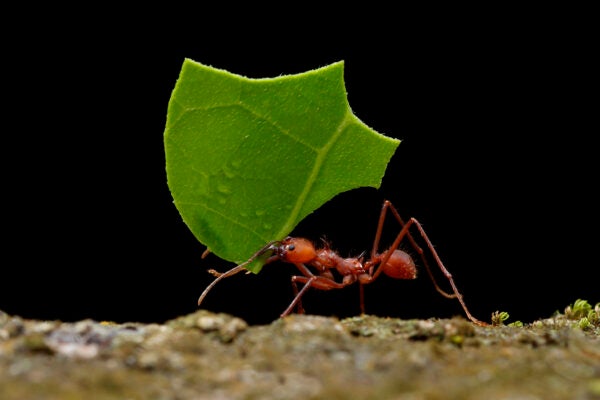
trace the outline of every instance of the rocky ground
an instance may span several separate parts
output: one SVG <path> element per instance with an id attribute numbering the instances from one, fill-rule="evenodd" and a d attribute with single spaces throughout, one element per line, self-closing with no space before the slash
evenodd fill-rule
<path id="1" fill-rule="evenodd" d="M 249 326 L 242 320 L 232 316 L 201 311 L 159 325 L 134 323 L 118 324 L 85 320 L 74 323 L 28 320 L 0 312 L 0 399 L 351 399 L 600 399 L 600 327 L 598 312 L 588 307 L 589 318 L 576 314 L 569 308 L 562 314 L 521 326 L 505 326 L 499 318 L 496 326 L 478 327 L 463 319 L 402 320 L 363 316 L 341 320 L 311 315 L 294 315 L 263 326 Z"/>

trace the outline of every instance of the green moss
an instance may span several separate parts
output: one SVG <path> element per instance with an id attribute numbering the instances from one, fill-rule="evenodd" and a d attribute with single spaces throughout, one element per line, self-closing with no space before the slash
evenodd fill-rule
<path id="1" fill-rule="evenodd" d="M 508 312 L 503 312 L 497 311 L 492 314 L 492 325 L 495 326 L 503 326 L 506 320 L 507 321 L 509 317 L 509 316 Z M 509 324 L 508 325 L 508 326 L 517 327 L 522 327 L 525 325 L 520 321 L 515 321 Z"/>
<path id="2" fill-rule="evenodd" d="M 575 322 L 571 326 L 585 330 L 600 329 L 600 303 L 597 303 L 593 308 L 587 300 L 577 299 L 574 303 L 567 306 L 564 311 L 564 317 Z"/>
<path id="3" fill-rule="evenodd" d="M 564 314 L 567 318 L 576 320 L 587 316 L 590 311 L 591 313 L 592 308 L 588 301 L 580 299 L 577 299 L 573 304 L 566 307 Z"/>

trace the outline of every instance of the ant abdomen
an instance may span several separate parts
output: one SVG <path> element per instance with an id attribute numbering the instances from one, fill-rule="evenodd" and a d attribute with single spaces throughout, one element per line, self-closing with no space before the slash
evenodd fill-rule
<path id="1" fill-rule="evenodd" d="M 383 273 L 392 278 L 399 279 L 415 279 L 417 275 L 415 263 L 410 255 L 401 250 L 396 249 L 389 258 L 385 265 L 382 266 L 383 270 Z"/>

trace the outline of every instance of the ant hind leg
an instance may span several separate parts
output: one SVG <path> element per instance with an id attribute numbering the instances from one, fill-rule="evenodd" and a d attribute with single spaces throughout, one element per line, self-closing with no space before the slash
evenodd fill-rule
<path id="1" fill-rule="evenodd" d="M 390 201 L 385 200 L 381 212 L 371 255 L 373 260 L 378 258 L 377 252 L 382 231 L 388 209 L 390 210 L 402 228 L 393 243 L 385 254 L 379 261 L 379 267 L 373 274 L 373 281 L 382 271 L 381 265 L 385 265 L 402 240 L 406 236 L 414 250 L 419 254 L 428 273 L 437 291 L 445 297 L 458 299 L 468 319 L 474 323 L 481 326 L 488 326 L 488 324 L 477 319 L 470 313 L 463 299 L 462 295 L 458 290 L 451 274 L 446 268 L 440 258 L 431 241 L 428 237 L 420 222 L 414 218 L 411 218 L 405 223 L 396 209 Z M 447 293 L 438 285 L 430 268 L 423 250 L 416 242 L 408 229 L 413 225 L 415 225 L 437 265 L 448 281 L 453 290 L 453 294 Z"/>

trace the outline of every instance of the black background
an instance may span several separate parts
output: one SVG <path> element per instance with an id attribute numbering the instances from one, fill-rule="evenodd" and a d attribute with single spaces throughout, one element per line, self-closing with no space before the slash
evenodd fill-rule
<path id="1" fill-rule="evenodd" d="M 316 240 L 325 235 L 345 257 L 370 249 L 382 200 L 390 199 L 404 216 L 420 219 L 475 316 L 487 320 L 494 310 L 509 311 L 512 320 L 528 321 L 553 314 L 578 298 L 597 302 L 598 155 L 596 150 L 598 69 L 589 27 L 568 16 L 489 17 L 449 19 L 443 11 L 417 15 L 380 11 L 353 19 L 322 17 L 317 9 L 294 21 L 285 17 L 234 21 L 209 12 L 193 13 L 191 21 L 183 21 L 186 10 L 154 20 L 116 13 L 80 15 L 66 22 L 20 27 L 4 51 L 3 242 L 0 310 L 28 318 L 75 320 L 82 319 L 159 322 L 196 310 L 196 298 L 211 280 L 207 268 L 226 269 L 233 266 L 213 256 L 200 260 L 204 247 L 194 238 L 175 209 L 166 183 L 163 137 L 168 101 L 185 57 L 252 78 L 294 74 L 344 59 L 347 94 L 354 113 L 374 130 L 403 140 L 386 172 L 381 189 L 364 188 L 341 194 L 304 220 L 293 233 Z M 292 266 L 273 263 L 257 275 L 239 275 L 222 282 L 205 300 L 207 310 L 230 312 L 252 323 L 269 323 L 292 301 L 290 276 L 296 272 Z M 409 318 L 447 317 L 463 313 L 457 302 L 439 297 L 424 273 L 415 281 L 394 281 L 384 278 L 367 288 L 367 311 L 376 315 Z M 339 291 L 309 292 L 303 300 L 308 313 L 343 317 L 359 314 L 356 286 Z"/>

